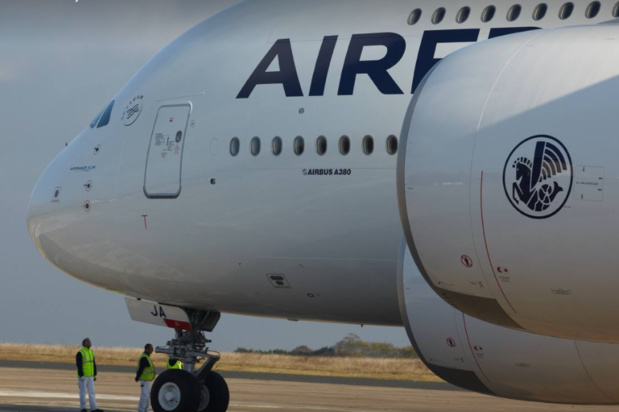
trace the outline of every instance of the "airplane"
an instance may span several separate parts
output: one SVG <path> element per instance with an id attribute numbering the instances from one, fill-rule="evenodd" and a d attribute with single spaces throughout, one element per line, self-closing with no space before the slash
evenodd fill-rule
<path id="1" fill-rule="evenodd" d="M 213 331 L 223 313 L 290 319 L 404 327 L 423 362 L 442 379 L 473 391 L 516 399 L 585 404 L 616 404 L 618 334 L 613 321 L 613 200 L 612 125 L 616 26 L 619 4 L 611 1 L 517 3 L 453 1 L 441 6 L 429 1 L 308 1 L 248 0 L 196 25 L 152 58 L 112 99 L 90 124 L 53 159 L 32 191 L 27 224 L 36 247 L 58 269 L 88 284 L 125 295 L 131 319 L 174 328 L 175 338 L 156 350 L 182 360 L 186 370 L 168 370 L 157 377 L 150 394 L 154 411 L 227 411 L 230 394 L 225 381 L 213 368 L 218 360 L 205 333 Z"/>

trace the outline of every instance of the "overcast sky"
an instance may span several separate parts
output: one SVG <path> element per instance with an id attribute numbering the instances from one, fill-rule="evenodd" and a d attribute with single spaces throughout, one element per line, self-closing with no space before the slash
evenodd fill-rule
<path id="1" fill-rule="evenodd" d="M 0 208 L 2 223 L 0 227 L 0 269 L 2 284 L 0 291 L 0 342 L 17 342 L 78 344 L 84 336 L 90 336 L 95 346 L 138 346 L 148 341 L 163 345 L 172 335 L 172 330 L 131 322 L 122 296 L 96 289 L 66 276 L 47 263 L 32 244 L 26 225 L 26 214 L 30 193 L 42 171 L 63 146 L 83 129 L 92 118 L 150 57 L 185 31 L 215 13 L 235 4 L 237 0 L 39 0 L 2 0 L 0 19 L 0 135 L 4 146 L 0 153 L 0 171 L 4 184 Z M 409 345 L 404 329 L 299 322 L 225 315 L 213 333 L 213 349 L 228 351 L 241 347 L 261 349 L 292 348 L 301 345 L 317 348 L 334 344 L 350 332 L 358 334 L 365 340 L 391 342 L 399 346 Z"/>

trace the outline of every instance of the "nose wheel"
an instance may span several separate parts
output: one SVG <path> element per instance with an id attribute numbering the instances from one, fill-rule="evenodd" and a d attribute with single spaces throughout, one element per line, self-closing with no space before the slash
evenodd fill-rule
<path id="1" fill-rule="evenodd" d="M 204 381 L 200 382 L 200 400 L 198 410 L 198 412 L 224 412 L 227 410 L 229 403 L 229 390 L 227 384 L 222 376 L 216 372 L 210 372 L 206 377 Z"/>
<path id="2" fill-rule="evenodd" d="M 156 379 L 151 390 L 151 404 L 154 412 L 226 412 L 229 404 L 229 390 L 224 378 L 217 372 L 210 371 L 205 379 L 201 381 L 192 374 L 183 370 L 166 370 Z"/>
<path id="3" fill-rule="evenodd" d="M 196 411 L 198 407 L 200 390 L 197 379 L 189 372 L 181 370 L 167 370 L 160 375 L 155 381 L 151 390 L 151 402 L 153 410 L 157 412 L 185 412 Z"/>
<path id="4" fill-rule="evenodd" d="M 212 331 L 219 318 L 219 313 L 197 312 L 188 312 L 191 328 L 187 330 L 177 329 L 175 338 L 168 342 L 166 346 L 155 348 L 156 353 L 165 353 L 182 362 L 183 369 L 168 369 L 156 378 L 151 389 L 151 404 L 154 412 L 226 412 L 229 404 L 229 389 L 223 377 L 218 373 L 213 371 L 213 367 L 220 358 L 219 354 L 208 351 L 207 344 L 211 342 L 204 335 L 203 330 Z M 199 361 L 205 361 L 197 371 L 196 366 Z"/>

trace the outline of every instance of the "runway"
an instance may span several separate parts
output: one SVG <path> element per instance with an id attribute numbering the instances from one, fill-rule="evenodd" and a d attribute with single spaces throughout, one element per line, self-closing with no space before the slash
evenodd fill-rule
<path id="1" fill-rule="evenodd" d="M 563 412 L 567 410 L 574 412 L 598 412 L 615 411 L 617 407 L 555 405 L 506 400 L 453 389 L 449 385 L 440 384 L 429 389 L 373 386 L 370 381 L 366 386 L 358 384 L 305 382 L 291 380 L 251 379 L 233 377 L 223 372 L 231 392 L 230 412 L 266 412 L 270 411 L 297 412 L 493 412 L 501 411 L 514 412 Z M 77 411 L 79 405 L 75 373 L 70 365 L 63 369 L 44 368 L 45 364 L 32 364 L 37 367 L 0 367 L 0 411 L 23 412 L 46 412 Z M 96 382 L 97 399 L 100 407 L 107 411 L 133 411 L 137 409 L 139 389 L 133 379 L 135 375 L 129 371 L 119 372 L 104 371 L 103 367 Z"/>

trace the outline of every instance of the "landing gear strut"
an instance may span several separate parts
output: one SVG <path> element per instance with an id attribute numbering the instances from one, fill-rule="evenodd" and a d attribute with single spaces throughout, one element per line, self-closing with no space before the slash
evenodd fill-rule
<path id="1" fill-rule="evenodd" d="M 226 412 L 229 402 L 229 392 L 228 387 L 223 377 L 212 369 L 220 358 L 219 354 L 209 353 L 207 345 L 212 342 L 205 337 L 204 332 L 212 332 L 220 317 L 220 313 L 186 310 L 190 320 L 191 330 L 175 329 L 175 338 L 168 342 L 166 346 L 155 348 L 155 352 L 168 354 L 172 358 L 179 360 L 183 363 L 183 370 L 173 369 L 167 370 L 158 376 L 151 389 L 151 404 L 154 412 Z M 196 371 L 196 366 L 201 360 L 205 361 Z"/>

